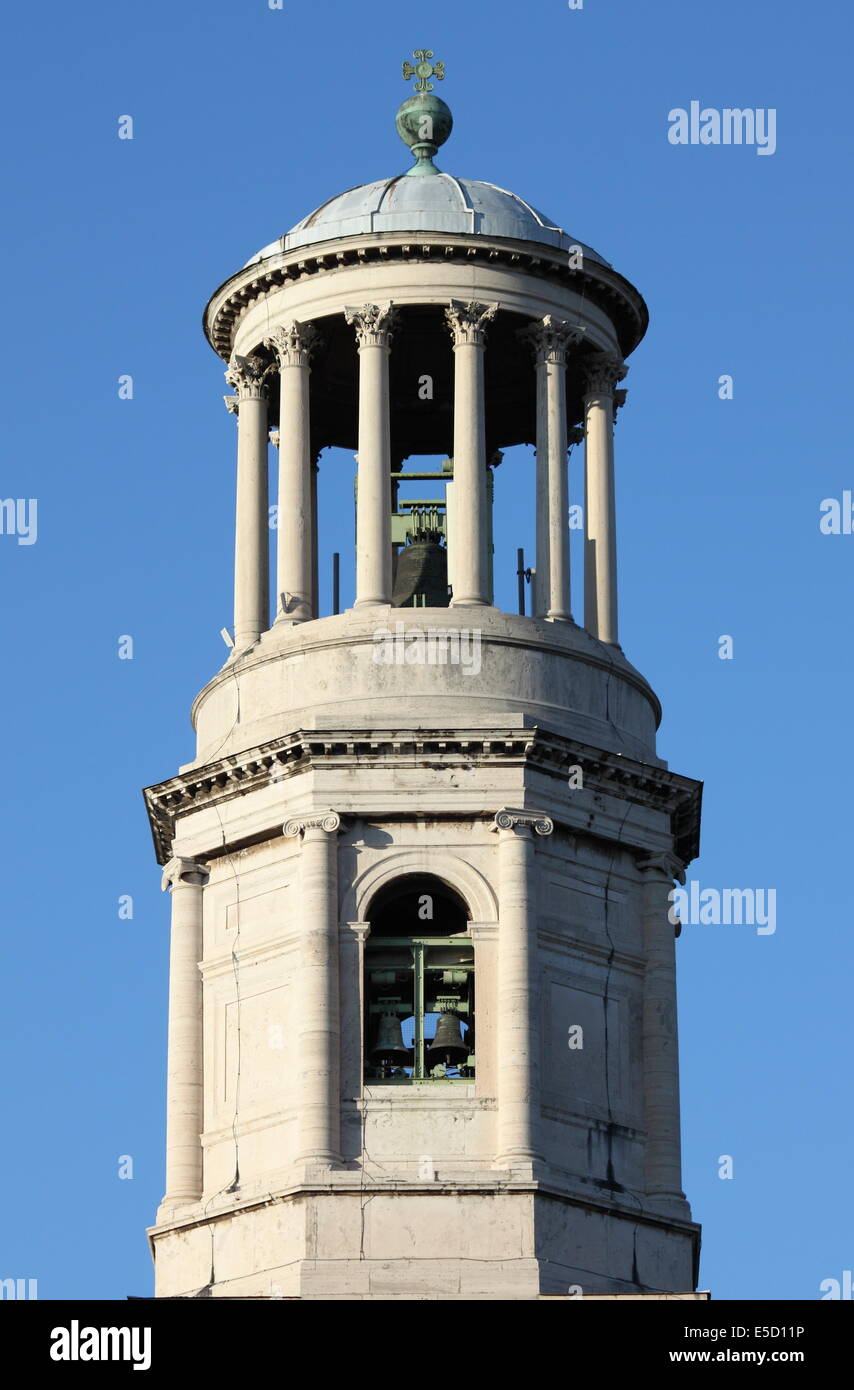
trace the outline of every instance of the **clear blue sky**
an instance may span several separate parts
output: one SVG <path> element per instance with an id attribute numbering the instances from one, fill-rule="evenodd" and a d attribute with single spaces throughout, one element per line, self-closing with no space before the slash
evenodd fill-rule
<path id="1" fill-rule="evenodd" d="M 463 4 L 439 0 L 423 12 L 400 5 L 251 0 L 48 3 L 8 11 L 2 120 L 5 134 L 3 496 L 39 499 L 37 544 L 0 535 L 4 654 L 2 1026 L 5 1141 L 0 1277 L 38 1277 L 41 1297 L 119 1298 L 152 1290 L 145 1231 L 162 1193 L 167 921 L 140 791 L 192 758 L 189 702 L 225 657 L 218 630 L 231 619 L 234 423 L 222 407 L 223 367 L 200 336 L 199 317 L 209 293 L 252 254 L 338 190 L 403 171 L 409 159 L 394 130 L 402 60 L 425 44 L 444 60 L 456 129 L 438 161 L 447 171 L 511 187 L 611 260 L 647 296 L 653 325 L 631 362 L 630 397 L 617 429 L 623 646 L 664 702 L 660 749 L 675 770 L 705 780 L 703 855 L 689 872 L 705 886 L 776 888 L 778 931 L 763 937 L 745 927 L 687 927 L 679 944 L 685 1186 L 705 1230 L 701 1284 L 722 1298 L 818 1298 L 820 1282 L 852 1267 L 851 1003 L 852 537 L 820 534 L 819 502 L 854 486 L 847 390 L 851 376 L 851 12 L 842 1 L 719 0 L 713 7 L 659 0 Z M 668 111 L 690 104 L 777 109 L 778 152 L 668 144 Z M 513 606 L 515 545 L 533 546 L 533 511 L 512 458 L 499 488 L 498 597 Z M 329 487 L 323 563 L 352 536 L 350 471 L 336 501 Z M 133 374 L 134 400 L 118 400 L 117 378 Z M 133 115 L 134 141 L 117 139 L 117 119 Z M 720 374 L 733 374 L 734 400 L 718 400 Z M 134 660 L 117 659 L 120 635 L 134 637 Z M 133 921 L 118 919 L 119 895 L 133 895 Z M 719 1155 L 733 1155 L 734 1179 L 718 1179 Z M 718 659 L 720 635 L 734 637 L 734 660 Z M 117 1178 L 122 1154 L 133 1156 L 133 1181 Z"/>

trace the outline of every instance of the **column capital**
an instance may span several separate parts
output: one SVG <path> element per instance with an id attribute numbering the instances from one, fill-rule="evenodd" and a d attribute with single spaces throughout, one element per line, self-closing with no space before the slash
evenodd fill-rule
<path id="1" fill-rule="evenodd" d="M 279 429 L 273 429 L 269 431 L 269 441 L 277 450 L 280 446 L 280 433 Z"/>
<path id="2" fill-rule="evenodd" d="M 598 352 L 593 356 L 586 359 L 580 364 L 586 383 L 586 396 L 593 396 L 613 393 L 619 381 L 624 379 L 629 369 L 618 355 L 605 352 Z"/>
<path id="3" fill-rule="evenodd" d="M 359 349 L 367 347 L 389 347 L 395 330 L 399 326 L 400 314 L 391 301 L 383 305 L 370 303 L 355 307 L 351 306 L 345 307 L 344 313 L 347 324 L 355 328 Z"/>
<path id="4" fill-rule="evenodd" d="M 366 941 L 370 934 L 371 928 L 370 922 L 362 921 L 348 921 L 341 924 L 339 930 L 341 939 L 357 945 Z"/>
<path id="5" fill-rule="evenodd" d="M 207 866 L 196 861 L 179 857 L 174 857 L 167 862 L 163 869 L 161 881 L 161 890 L 165 892 L 168 887 L 173 887 L 183 883 L 193 883 L 196 878 L 206 882 L 209 876 Z"/>
<path id="6" fill-rule="evenodd" d="M 484 345 L 485 341 L 486 324 L 495 317 L 499 307 L 497 303 L 488 304 L 477 301 L 466 301 L 452 300 L 449 307 L 445 308 L 445 319 L 452 336 L 454 348 L 464 344 Z"/>
<path id="7" fill-rule="evenodd" d="M 569 449 L 584 442 L 585 432 L 583 426 L 577 425 L 567 429 L 567 448 Z"/>
<path id="8" fill-rule="evenodd" d="M 494 830 L 510 830 L 515 831 L 520 828 L 527 830 L 531 827 L 540 836 L 550 835 L 554 829 L 554 821 L 544 813 L 513 808 L 502 808 L 495 815 L 490 828 Z"/>
<path id="9" fill-rule="evenodd" d="M 295 319 L 280 326 L 264 341 L 264 345 L 274 353 L 280 369 L 292 366 L 309 368 L 311 357 L 319 345 L 320 336 L 313 324 L 301 322 Z"/>
<path id="10" fill-rule="evenodd" d="M 565 365 L 569 349 L 583 339 L 584 328 L 551 315 L 546 315 L 543 319 L 536 321 L 517 331 L 517 336 L 533 349 L 536 365 L 544 364 Z"/>
<path id="11" fill-rule="evenodd" d="M 613 417 L 616 426 L 618 410 L 622 408 L 626 403 L 628 392 L 624 389 L 614 391 L 614 396 Z"/>
<path id="12" fill-rule="evenodd" d="M 236 399 L 238 405 L 241 400 L 267 400 L 269 385 L 269 377 L 272 371 L 272 364 L 265 362 L 263 358 L 256 355 L 245 357 L 234 355 L 231 359 L 225 375 L 226 382 L 237 391 L 237 398 L 225 398 L 229 410 L 237 409 L 229 404 L 229 400 Z"/>
<path id="13" fill-rule="evenodd" d="M 341 817 L 335 812 L 330 810 L 323 812 L 290 818 L 283 824 L 283 834 L 287 837 L 296 837 L 310 829 L 319 829 L 331 834 L 337 832 L 341 826 Z"/>
<path id="14" fill-rule="evenodd" d="M 676 855 L 666 852 L 661 852 L 639 856 L 636 860 L 637 867 L 642 873 L 651 872 L 657 872 L 669 880 L 677 880 L 684 885 L 686 879 L 684 863 Z"/>

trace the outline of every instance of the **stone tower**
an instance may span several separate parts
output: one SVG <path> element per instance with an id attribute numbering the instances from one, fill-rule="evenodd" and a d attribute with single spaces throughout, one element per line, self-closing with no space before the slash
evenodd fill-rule
<path id="1" fill-rule="evenodd" d="M 644 336 L 648 314 L 639 292 L 598 255 L 512 192 L 441 172 L 432 161 L 451 131 L 451 112 L 431 89 L 443 68 L 417 52 L 415 92 L 398 111 L 397 129 L 417 161 L 407 172 L 335 196 L 248 262 L 213 294 L 204 315 L 208 340 L 227 365 L 228 405 L 237 425 L 234 649 L 194 702 L 195 760 L 145 793 L 164 884 L 171 892 L 166 1191 L 150 1234 L 158 1296 L 451 1299 L 687 1293 L 695 1288 L 699 1236 L 681 1187 L 674 941 L 668 893 L 698 849 L 700 784 L 671 772 L 655 751 L 660 702 L 618 644 L 613 432 L 627 356 Z M 492 473 L 505 446 L 535 444 L 536 557 L 530 616 L 502 611 L 492 602 Z M 318 608 L 317 458 L 329 446 L 357 453 L 355 604 L 325 617 Z M 570 609 L 568 449 L 584 440 L 583 626 L 574 585 Z M 399 502 L 400 478 L 434 479 L 432 499 Z M 268 452 L 277 448 L 278 526 L 268 526 Z M 404 466 L 418 455 L 447 460 L 432 472 Z M 276 535 L 272 622 L 268 548 Z"/>

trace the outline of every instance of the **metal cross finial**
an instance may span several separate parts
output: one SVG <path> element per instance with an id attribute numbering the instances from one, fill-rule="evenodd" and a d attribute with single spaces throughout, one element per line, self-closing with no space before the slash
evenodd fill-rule
<path id="1" fill-rule="evenodd" d="M 429 79 L 434 76 L 437 80 L 443 80 L 445 75 L 445 65 L 441 61 L 434 64 L 430 61 L 434 56 L 432 50 L 415 50 L 413 56 L 417 61 L 415 65 L 404 60 L 402 71 L 404 80 L 408 80 L 415 75 L 418 79 L 415 86 L 416 93 L 428 93 L 434 89 Z"/>

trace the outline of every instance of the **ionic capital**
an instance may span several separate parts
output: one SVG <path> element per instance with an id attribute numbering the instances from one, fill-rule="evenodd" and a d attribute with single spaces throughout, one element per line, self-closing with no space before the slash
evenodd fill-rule
<path id="1" fill-rule="evenodd" d="M 452 300 L 450 306 L 445 309 L 445 319 L 452 336 L 454 348 L 467 343 L 483 347 L 485 340 L 486 324 L 495 317 L 498 310 L 498 304 L 487 304 L 476 301 L 467 302 Z"/>
<path id="2" fill-rule="evenodd" d="M 161 883 L 161 888 L 163 892 L 170 886 L 174 887 L 185 883 L 197 886 L 207 881 L 209 875 L 206 865 L 192 860 L 179 857 L 172 857 L 163 868 Z"/>
<path id="3" fill-rule="evenodd" d="M 283 825 L 283 834 L 287 837 L 296 837 L 310 829 L 320 829 L 330 834 L 337 832 L 341 825 L 341 817 L 332 810 L 320 813 L 299 817 L 290 818 Z"/>
<path id="4" fill-rule="evenodd" d="M 399 314 L 391 302 L 384 305 L 379 305 L 371 303 L 356 307 L 345 307 L 345 319 L 348 325 L 354 327 L 360 349 L 367 347 L 389 347 L 395 330 L 399 323 Z"/>
<path id="5" fill-rule="evenodd" d="M 257 356 L 242 357 L 235 355 L 231 360 L 225 375 L 226 382 L 237 391 L 237 401 L 246 400 L 266 400 L 268 395 L 269 377 L 273 366 Z"/>
<path id="6" fill-rule="evenodd" d="M 495 830 L 511 830 L 532 828 L 538 835 L 545 836 L 550 835 L 554 829 L 554 822 L 547 814 L 513 808 L 503 808 L 496 813 L 491 828 Z"/>
<path id="7" fill-rule="evenodd" d="M 340 926 L 340 939 L 350 945 L 358 947 L 364 944 L 370 935 L 371 929 L 370 922 L 358 921 L 348 921 Z"/>
<path id="8" fill-rule="evenodd" d="M 264 345 L 274 353 L 280 368 L 295 366 L 304 368 L 309 367 L 311 357 L 319 343 L 319 334 L 313 324 L 292 320 L 278 328 L 264 341 Z"/>
<path id="9" fill-rule="evenodd" d="M 627 375 L 628 369 L 621 358 L 615 354 L 600 352 L 585 360 L 581 365 L 586 381 L 586 396 L 592 396 L 613 393 L 618 383 Z"/>
<path id="10" fill-rule="evenodd" d="M 549 364 L 565 365 L 568 350 L 583 338 L 584 329 L 548 314 L 541 320 L 518 330 L 517 336 L 532 347 L 537 365 Z"/>
<path id="11" fill-rule="evenodd" d="M 676 880 L 682 884 L 686 882 L 685 867 L 683 861 L 673 854 L 664 852 L 639 856 L 636 861 L 637 867 L 642 873 L 649 872 L 657 872 L 669 880 Z"/>

